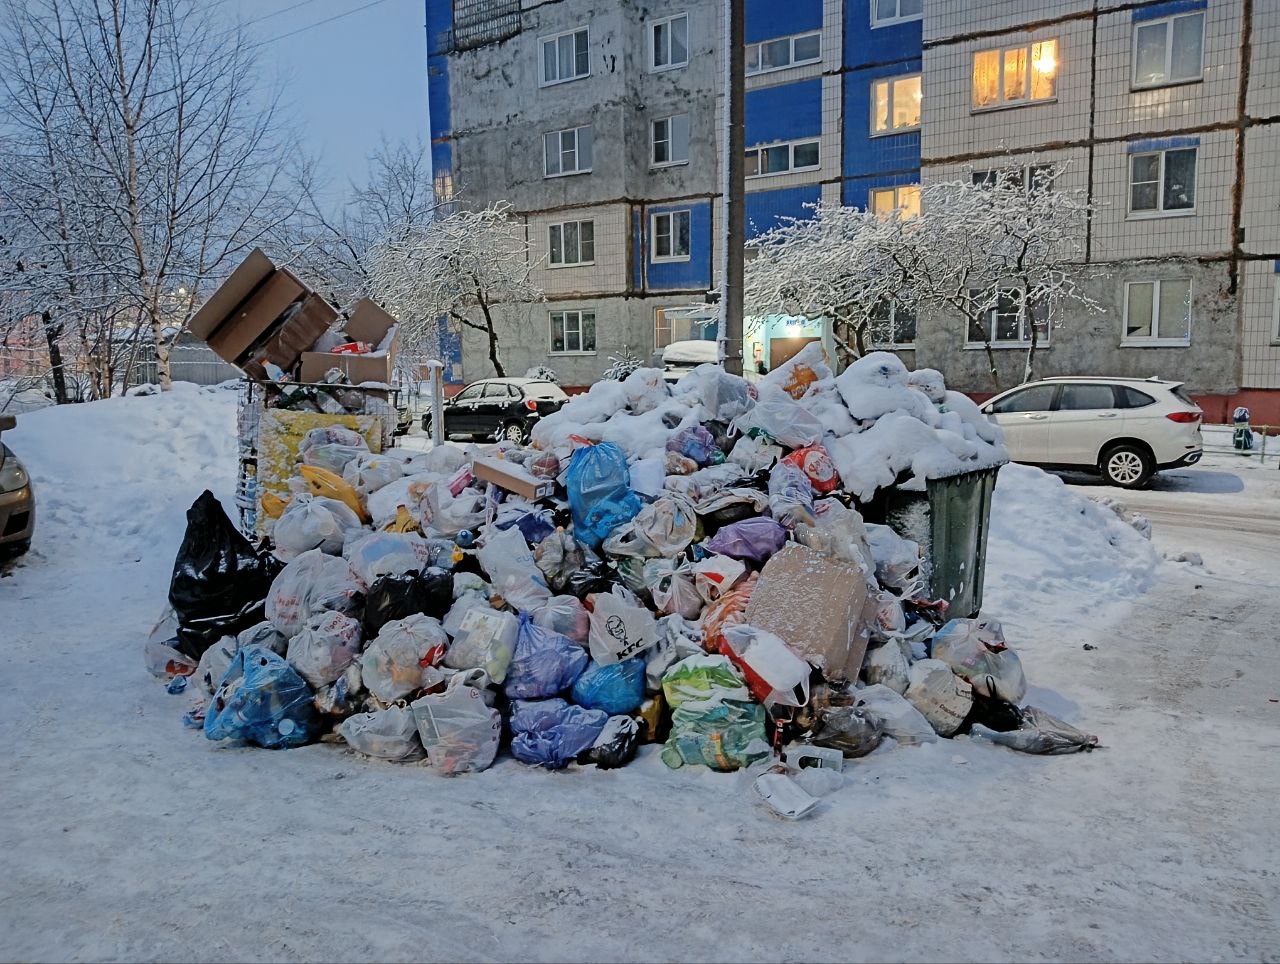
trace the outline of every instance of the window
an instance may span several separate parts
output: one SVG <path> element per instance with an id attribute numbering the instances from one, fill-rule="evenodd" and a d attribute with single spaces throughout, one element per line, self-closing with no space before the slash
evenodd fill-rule
<path id="1" fill-rule="evenodd" d="M 916 315 L 913 309 L 893 302 L 883 301 L 878 304 L 871 317 L 873 338 L 879 346 L 890 349 L 914 348 L 916 330 Z"/>
<path id="2" fill-rule="evenodd" d="M 1036 305 L 1026 305 L 1022 290 L 1017 288 L 1001 288 L 996 306 L 990 309 L 981 323 L 969 322 L 968 343 L 970 347 L 983 345 L 989 340 L 993 347 L 1015 347 L 1029 345 L 1031 338 L 1031 331 L 1034 326 L 1038 345 L 1046 345 L 1049 339 L 1048 311 Z M 979 297 L 976 291 L 971 293 L 974 298 Z"/>
<path id="3" fill-rule="evenodd" d="M 1072 383 L 1064 385 L 1057 407 L 1058 411 L 1071 411 L 1109 409 L 1116 407 L 1113 389 L 1110 385 Z"/>
<path id="4" fill-rule="evenodd" d="M 651 123 L 651 166 L 657 167 L 688 163 L 689 119 L 687 114 L 681 114 L 655 120 Z"/>
<path id="5" fill-rule="evenodd" d="M 1031 387 L 1012 393 L 991 406 L 991 411 L 996 414 L 1006 414 L 1027 412 L 1050 411 L 1058 385 L 1046 384 Z"/>
<path id="6" fill-rule="evenodd" d="M 874 81 L 871 87 L 872 107 L 872 134 L 889 133 L 920 128 L 922 91 L 920 74 Z"/>
<path id="7" fill-rule="evenodd" d="M 923 0 L 870 0 L 872 27 L 879 27 L 897 23 L 922 19 Z"/>
<path id="8" fill-rule="evenodd" d="M 1054 164 L 1032 165 L 1024 167 L 978 171 L 972 172 L 972 183 L 976 186 L 993 187 L 997 184 L 1002 173 L 1006 175 L 1009 183 L 1018 187 L 1029 185 L 1031 190 L 1051 189 L 1056 175 Z"/>
<path id="9" fill-rule="evenodd" d="M 549 311 L 549 318 L 551 342 L 551 354 L 577 353 L 593 353 L 595 349 L 595 315 L 593 311 Z"/>
<path id="10" fill-rule="evenodd" d="M 704 339 L 709 329 L 714 330 L 715 322 L 690 316 L 690 310 L 687 306 L 683 308 L 654 308 L 654 350 L 660 350 L 674 342 Z"/>
<path id="11" fill-rule="evenodd" d="M 1145 407 L 1156 402 L 1153 397 L 1132 387 L 1124 385 L 1113 386 L 1116 398 L 1116 407 L 1123 409 L 1135 409 Z"/>
<path id="12" fill-rule="evenodd" d="M 474 384 L 469 386 L 455 396 L 453 401 L 477 401 L 482 397 L 484 390 L 484 384 Z"/>
<path id="13" fill-rule="evenodd" d="M 510 400 L 515 393 L 508 384 L 491 382 L 485 384 L 484 399 L 487 401 L 495 401 L 506 402 Z"/>
<path id="14" fill-rule="evenodd" d="M 780 70 L 795 66 L 816 63 L 821 60 L 821 33 L 818 31 L 749 44 L 745 48 L 745 71 L 748 75 Z"/>
<path id="15" fill-rule="evenodd" d="M 542 62 L 542 86 L 564 82 L 588 76 L 590 72 L 589 45 L 589 31 L 587 26 L 553 36 L 541 38 Z"/>
<path id="16" fill-rule="evenodd" d="M 651 247 L 650 258 L 651 262 L 686 261 L 690 259 L 690 229 L 691 213 L 688 209 L 670 212 L 656 213 L 651 216 Z"/>
<path id="17" fill-rule="evenodd" d="M 819 144 L 817 140 L 784 143 L 752 148 L 746 151 L 745 168 L 745 177 L 759 177 L 786 173 L 796 171 L 817 169 L 820 165 Z"/>
<path id="18" fill-rule="evenodd" d="M 1197 148 L 1188 148 L 1130 154 L 1130 187 L 1129 208 L 1130 214 L 1155 214 L 1167 212 L 1193 212 L 1195 205 L 1195 189 L 1197 158 Z"/>
<path id="19" fill-rule="evenodd" d="M 974 54 L 972 106 L 974 110 L 997 108 L 1054 99 L 1056 92 L 1056 78 L 1058 67 L 1056 38 L 1024 45 L 979 51 Z"/>
<path id="20" fill-rule="evenodd" d="M 688 63 L 688 14 L 681 14 L 652 22 L 649 26 L 650 46 L 650 67 L 654 70 L 663 70 L 683 66 Z"/>
<path id="21" fill-rule="evenodd" d="M 594 222 L 590 220 L 564 222 L 550 225 L 548 242 L 549 264 L 554 267 L 594 264 Z"/>
<path id="22" fill-rule="evenodd" d="M 1168 279 L 1145 282 L 1131 282 L 1126 284 L 1124 323 L 1124 333 L 1121 344 L 1137 346 L 1159 344 L 1188 345 L 1190 341 L 1191 307 L 1191 279 Z"/>
<path id="23" fill-rule="evenodd" d="M 1203 70 L 1204 12 L 1196 12 L 1154 21 L 1135 22 L 1133 32 L 1133 73 L 1132 86 L 1136 88 L 1160 86 L 1201 80 Z"/>
<path id="24" fill-rule="evenodd" d="M 895 211 L 901 211 L 904 218 L 918 216 L 920 212 L 920 185 L 904 185 L 891 188 L 873 189 L 870 193 L 870 211 L 877 215 L 886 216 Z"/>
<path id="25" fill-rule="evenodd" d="M 570 174 L 590 172 L 592 164 L 592 129 L 590 125 L 544 134 L 545 176 L 550 177 Z"/>

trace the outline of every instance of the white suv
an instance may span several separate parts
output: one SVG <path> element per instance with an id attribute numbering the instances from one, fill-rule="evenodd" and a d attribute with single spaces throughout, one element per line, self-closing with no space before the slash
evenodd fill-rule
<path id="1" fill-rule="evenodd" d="M 1202 457 L 1201 421 L 1204 414 L 1176 381 L 1103 377 L 1056 377 L 1025 384 L 991 398 L 981 408 L 1001 428 L 1012 460 L 1051 467 L 1098 470 L 1109 483 L 1128 488 L 1142 487 L 1155 471 L 1194 464 Z"/>

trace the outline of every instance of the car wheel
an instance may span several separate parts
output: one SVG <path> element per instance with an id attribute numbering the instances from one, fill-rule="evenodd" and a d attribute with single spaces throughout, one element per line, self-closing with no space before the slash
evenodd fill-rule
<path id="1" fill-rule="evenodd" d="M 30 550 L 31 544 L 31 540 L 27 539 L 22 541 L 9 544 L 0 548 L 0 559 L 16 559 L 24 555 Z"/>
<path id="2" fill-rule="evenodd" d="M 1100 467 L 1105 480 L 1115 486 L 1132 489 L 1141 487 L 1148 481 L 1155 468 L 1150 454 L 1135 446 L 1129 445 L 1119 445 L 1107 450 L 1101 459 Z"/>
<path id="3" fill-rule="evenodd" d="M 501 435 L 502 439 L 517 445 L 523 444 L 525 439 L 525 432 L 523 426 L 518 423 L 513 422 L 506 425 L 503 429 Z"/>

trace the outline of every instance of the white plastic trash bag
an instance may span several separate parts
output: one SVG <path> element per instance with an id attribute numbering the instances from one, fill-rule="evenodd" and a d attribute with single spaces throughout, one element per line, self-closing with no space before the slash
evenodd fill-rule
<path id="1" fill-rule="evenodd" d="M 265 603 L 265 616 L 285 638 L 290 639 L 302 631 L 309 617 L 319 612 L 330 611 L 349 613 L 356 611 L 362 603 L 362 589 L 344 558 L 326 555 L 317 548 L 302 554 L 286 565 L 273 582 Z"/>
<path id="2" fill-rule="evenodd" d="M 732 654 L 729 658 L 743 669 L 752 692 L 768 708 L 777 705 L 799 707 L 808 704 L 811 666 L 788 647 L 781 638 L 770 632 L 745 624 L 738 624 L 723 629 L 721 638 Z"/>
<path id="3" fill-rule="evenodd" d="M 657 624 L 654 616 L 632 593 L 620 586 L 614 586 L 611 593 L 595 593 L 591 599 L 594 608 L 590 617 L 589 646 L 592 659 L 599 664 L 613 664 L 643 653 L 657 642 Z"/>
<path id="4" fill-rule="evenodd" d="M 482 688 L 469 685 L 470 674 L 459 673 L 452 677 L 443 693 L 424 696 L 410 705 L 418 726 L 418 733 L 433 769 L 445 775 L 484 770 L 492 764 L 498 749 L 502 725 L 500 712 L 487 704 Z"/>
<path id="5" fill-rule="evenodd" d="M 910 683 L 910 665 L 897 641 L 892 639 L 882 645 L 868 650 L 864 658 L 862 669 L 862 677 L 869 685 L 881 684 L 899 694 L 905 693 Z"/>
<path id="6" fill-rule="evenodd" d="M 968 681 L 979 696 L 1001 699 L 1017 705 L 1026 696 L 1027 682 L 1017 654 L 1005 645 L 1002 629 L 997 620 L 989 618 L 952 619 L 933 636 L 931 655 L 947 664 L 956 675 Z"/>
<path id="7" fill-rule="evenodd" d="M 546 603 L 532 612 L 533 624 L 564 636 L 583 646 L 587 645 L 589 637 L 589 614 L 585 607 L 577 597 L 570 595 L 554 595 Z"/>
<path id="8" fill-rule="evenodd" d="M 709 555 L 691 566 L 695 588 L 704 601 L 708 603 L 715 601 L 735 587 L 748 572 L 744 563 L 728 556 L 718 555 Z"/>
<path id="9" fill-rule="evenodd" d="M 902 696 L 885 685 L 876 684 L 857 691 L 857 706 L 864 708 L 883 723 L 885 735 L 904 745 L 936 742 L 937 734 L 924 715 Z"/>
<path id="10" fill-rule="evenodd" d="M 463 622 L 470 611 L 475 608 L 486 609 L 491 608 L 487 596 L 480 592 L 472 591 L 467 591 L 455 599 L 451 608 L 442 621 L 443 627 L 450 638 L 455 638 L 460 634 Z"/>
<path id="11" fill-rule="evenodd" d="M 882 587 L 893 590 L 904 598 L 910 598 L 923 589 L 920 573 L 921 552 L 918 543 L 900 536 L 887 526 L 869 523 L 865 528 L 868 543 L 874 562 L 876 577 Z"/>
<path id="12" fill-rule="evenodd" d="M 910 684 L 904 695 L 911 704 L 916 707 L 940 736 L 949 737 L 955 734 L 971 710 L 973 702 L 972 688 L 969 683 L 955 675 L 946 663 L 936 659 L 924 659 L 912 665 L 910 673 Z"/>
<path id="13" fill-rule="evenodd" d="M 464 616 L 452 644 L 445 653 L 444 664 L 455 669 L 483 669 L 494 683 L 502 684 L 513 655 L 518 629 L 518 620 L 512 613 L 492 609 L 487 605 L 471 608 Z"/>
<path id="14" fill-rule="evenodd" d="M 515 525 L 505 530 L 488 529 L 483 546 L 477 552 L 477 560 L 490 578 L 492 590 L 520 611 L 531 611 L 545 605 L 551 597 L 544 572 L 537 565 L 534 555 L 521 532 Z"/>
<path id="15" fill-rule="evenodd" d="M 336 681 L 346 670 L 362 649 L 361 622 L 342 613 L 324 612 L 310 618 L 305 629 L 289 641 L 286 659 L 314 690 Z"/>
<path id="16" fill-rule="evenodd" d="M 194 676 L 195 681 L 207 693 L 211 695 L 216 691 L 232 661 L 238 646 L 236 637 L 227 636 L 220 639 L 207 649 L 201 657 Z"/>
<path id="17" fill-rule="evenodd" d="M 403 619 L 391 620 L 384 624 L 361 656 L 362 675 L 364 684 L 371 694 L 383 703 L 390 703 L 408 696 L 425 685 L 423 670 L 440 662 L 448 646 L 448 638 L 440 622 L 434 618 L 421 614 L 413 614 Z"/>
<path id="18" fill-rule="evenodd" d="M 379 577 L 387 575 L 399 575 L 424 569 L 423 554 L 415 545 L 424 542 L 418 535 L 407 533 L 373 532 L 345 547 L 344 554 L 353 572 L 367 587 L 371 587 Z"/>
<path id="19" fill-rule="evenodd" d="M 312 497 L 304 493 L 295 495 L 272 527 L 272 537 L 277 558 L 287 562 L 308 550 L 319 548 L 326 553 L 334 555 L 341 553 L 349 530 L 361 528 L 360 520 L 351 509 L 341 502 L 324 498 Z"/>
<path id="20" fill-rule="evenodd" d="M 387 709 L 354 715 L 344 720 L 338 731 L 353 750 L 373 758 L 396 762 L 405 762 L 422 759 L 426 755 L 418 737 L 417 721 L 411 709 L 403 706 L 392 706 Z"/>
<path id="21" fill-rule="evenodd" d="M 365 453 L 361 453 L 347 463 L 342 471 L 342 478 L 362 496 L 366 497 L 404 476 L 403 463 L 389 455 Z"/>

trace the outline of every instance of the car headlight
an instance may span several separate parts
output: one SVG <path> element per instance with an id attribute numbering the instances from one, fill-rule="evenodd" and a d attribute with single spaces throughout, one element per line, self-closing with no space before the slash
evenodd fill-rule
<path id="1" fill-rule="evenodd" d="M 6 453 L 0 463 L 0 492 L 10 492 L 20 490 L 28 484 L 29 478 L 24 468 L 17 458 L 10 453 Z"/>

